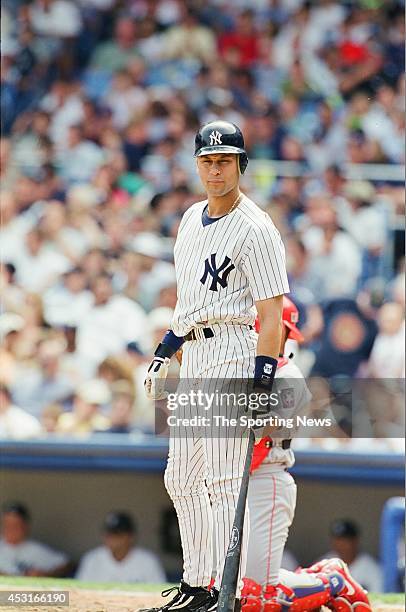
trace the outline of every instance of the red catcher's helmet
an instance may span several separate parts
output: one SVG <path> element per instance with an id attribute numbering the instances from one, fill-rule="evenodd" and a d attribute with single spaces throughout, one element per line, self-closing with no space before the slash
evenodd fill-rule
<path id="1" fill-rule="evenodd" d="M 299 314 L 298 310 L 296 306 L 289 298 L 284 295 L 283 298 L 283 303 L 282 320 L 284 324 L 289 330 L 289 338 L 293 339 L 299 342 L 303 342 L 304 338 L 299 330 L 296 325 L 299 319 Z M 255 329 L 258 334 L 260 328 L 258 316 L 257 315 L 255 322 Z"/>
<path id="2" fill-rule="evenodd" d="M 299 342 L 303 342 L 304 338 L 299 330 L 296 325 L 299 320 L 299 314 L 298 310 L 296 306 L 289 298 L 284 295 L 283 298 L 283 303 L 282 320 L 285 325 L 289 330 L 289 338 L 293 339 Z"/>

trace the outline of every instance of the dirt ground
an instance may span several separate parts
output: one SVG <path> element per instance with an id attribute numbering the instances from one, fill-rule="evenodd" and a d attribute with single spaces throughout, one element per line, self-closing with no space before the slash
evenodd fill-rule
<path id="1" fill-rule="evenodd" d="M 46 606 L 22 606 L 0 606 L 0 612 L 16 612 L 19 610 L 22 612 L 138 612 L 139 609 L 162 605 L 163 601 L 159 595 L 148 593 L 125 592 L 113 591 L 105 591 L 70 589 L 70 602 L 69 607 L 65 606 L 54 606 L 50 607 Z M 374 606 L 374 612 L 404 612 L 405 608 L 400 606 L 387 605 L 383 604 Z"/>

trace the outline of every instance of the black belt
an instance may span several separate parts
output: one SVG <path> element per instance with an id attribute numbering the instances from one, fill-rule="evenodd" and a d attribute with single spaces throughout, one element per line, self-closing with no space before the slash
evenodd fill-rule
<path id="1" fill-rule="evenodd" d="M 290 439 L 283 439 L 280 444 L 274 444 L 272 439 L 271 441 L 271 439 L 267 441 L 266 445 L 268 448 L 272 448 L 273 446 L 283 448 L 281 449 L 286 450 L 290 448 L 292 440 Z"/>
<path id="2" fill-rule="evenodd" d="M 196 329 L 193 329 L 184 336 L 184 341 L 192 341 L 200 339 L 206 339 L 214 337 L 214 333 L 212 329 L 208 327 L 206 328 L 199 328 L 199 332 L 198 333 Z M 204 334 L 201 337 L 200 334 Z"/>
<path id="3" fill-rule="evenodd" d="M 192 341 L 196 340 L 213 338 L 214 334 L 213 330 L 209 327 L 203 328 L 194 328 L 184 336 L 184 341 Z M 246 326 L 251 330 L 255 328 L 251 325 Z"/>

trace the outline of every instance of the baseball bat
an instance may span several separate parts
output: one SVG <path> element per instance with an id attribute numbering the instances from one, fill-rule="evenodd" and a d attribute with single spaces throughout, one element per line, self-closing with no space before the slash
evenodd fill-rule
<path id="1" fill-rule="evenodd" d="M 247 451 L 244 466 L 240 490 L 228 549 L 225 560 L 222 579 L 217 606 L 217 610 L 221 612 L 234 612 L 238 577 L 240 562 L 243 531 L 249 481 L 250 469 L 253 453 L 255 441 L 255 435 L 252 429 L 250 431 Z"/>

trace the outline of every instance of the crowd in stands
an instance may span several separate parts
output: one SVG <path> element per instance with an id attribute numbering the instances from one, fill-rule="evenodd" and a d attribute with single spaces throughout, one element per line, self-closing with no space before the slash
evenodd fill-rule
<path id="1" fill-rule="evenodd" d="M 400 0 L 318 0 L 188 0 L 2 0 L 2 134 L 0 144 L 1 197 L 0 438 L 28 438 L 43 435 L 86 435 L 98 432 L 154 431 L 154 410 L 143 394 L 142 384 L 153 349 L 169 325 L 176 300 L 173 247 L 180 218 L 189 205 L 202 197 L 193 157 L 194 134 L 201 123 L 219 117 L 238 124 L 244 132 L 250 164 L 241 189 L 271 215 L 285 242 L 292 298 L 298 305 L 305 344 L 298 357 L 304 372 L 311 375 L 404 379 L 404 268 L 403 245 L 404 185 L 388 179 L 384 170 L 372 180 L 348 178 L 348 166 L 404 165 L 404 2 Z M 275 172 L 271 160 L 299 163 L 302 172 Z"/>

